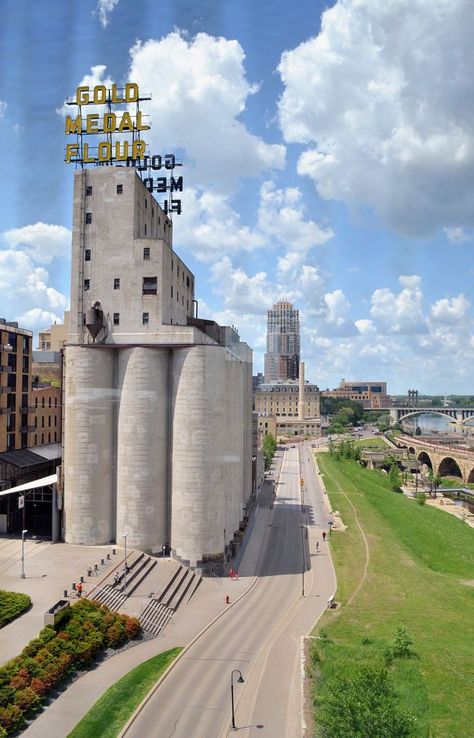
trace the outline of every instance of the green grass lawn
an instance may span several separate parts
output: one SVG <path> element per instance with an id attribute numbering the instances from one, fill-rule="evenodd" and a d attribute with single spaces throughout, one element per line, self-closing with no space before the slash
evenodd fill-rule
<path id="1" fill-rule="evenodd" d="M 182 649 L 176 648 L 160 654 L 144 662 L 124 676 L 104 693 L 69 735 L 68 738 L 91 738 L 96 736 L 102 738 L 115 738 L 132 714 L 157 680 Z"/>
<path id="2" fill-rule="evenodd" d="M 354 439 L 354 445 L 363 448 L 370 448 L 381 449 L 389 453 L 391 448 L 389 444 L 387 444 L 382 436 L 375 436 L 373 437 L 368 437 L 364 438 Z"/>
<path id="3" fill-rule="evenodd" d="M 474 613 L 474 531 L 455 517 L 428 506 L 421 506 L 399 494 L 390 492 L 386 475 L 364 469 L 352 461 L 337 462 L 327 454 L 319 454 L 318 460 L 333 507 L 341 513 L 348 531 L 331 533 L 330 543 L 338 579 L 337 601 L 341 606 L 335 611 L 327 612 L 314 633 L 327 633 L 328 641 L 317 641 L 313 653 L 316 713 L 327 696 L 327 684 L 333 676 L 352 672 L 357 665 L 384 665 L 384 649 L 392 639 L 397 626 L 404 626 L 413 640 L 417 658 L 397 660 L 389 667 L 390 678 L 404 708 L 418 719 L 416 738 L 469 738 L 473 735 L 474 709 L 469 693 L 474 651 L 471 623 Z M 362 535 L 355 522 L 354 512 L 342 489 L 353 504 L 368 540 L 370 557 L 367 578 L 353 601 L 346 604 L 362 579 L 366 558 L 366 552 Z"/>

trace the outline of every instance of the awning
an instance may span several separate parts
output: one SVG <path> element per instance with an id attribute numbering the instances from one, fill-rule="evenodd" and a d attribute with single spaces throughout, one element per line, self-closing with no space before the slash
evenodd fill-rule
<path id="1" fill-rule="evenodd" d="M 16 493 L 39 488 L 41 487 L 50 485 L 57 482 L 57 474 L 54 474 L 37 480 L 33 480 L 29 482 L 23 484 L 0 492 L 0 496 Z"/>

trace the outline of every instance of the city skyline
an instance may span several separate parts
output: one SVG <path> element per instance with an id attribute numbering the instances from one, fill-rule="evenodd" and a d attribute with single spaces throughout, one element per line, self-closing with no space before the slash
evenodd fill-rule
<path id="1" fill-rule="evenodd" d="M 5 0 L 1 35 L 0 122 L 4 163 L 1 175 L 0 256 L 1 316 L 36 332 L 61 319 L 69 301 L 73 166 L 65 164 L 64 102 L 80 85 L 136 83 L 153 97 L 146 109 L 153 125 L 146 137 L 154 153 L 176 152 L 183 162 L 183 214 L 174 218 L 175 249 L 195 274 L 200 314 L 238 327 L 241 337 L 254 348 L 254 373 L 263 370 L 267 310 L 283 295 L 300 310 L 302 355 L 308 377 L 322 387 L 336 387 L 341 378 L 375 377 L 387 381 L 390 394 L 402 394 L 411 386 L 426 394 L 471 394 L 474 347 L 471 295 L 473 274 L 473 183 L 472 51 L 469 34 L 474 8 L 467 0 L 450 0 L 440 9 L 422 0 L 407 8 L 403 0 L 373 0 L 302 3 L 296 11 L 279 0 L 271 5 L 231 0 L 222 8 L 206 0 L 189 4 L 88 0 L 71 12 L 58 0 L 36 7 L 23 0 Z"/>

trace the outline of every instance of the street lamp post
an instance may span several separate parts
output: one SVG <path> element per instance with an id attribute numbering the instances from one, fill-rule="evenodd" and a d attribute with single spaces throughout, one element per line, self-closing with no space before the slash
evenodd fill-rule
<path id="1" fill-rule="evenodd" d="M 127 540 L 128 532 L 125 532 L 121 535 L 124 539 L 124 586 L 123 590 L 125 594 L 127 591 Z"/>
<path id="2" fill-rule="evenodd" d="M 234 669 L 231 673 L 231 697 L 232 719 L 232 729 L 235 730 L 237 729 L 235 722 L 234 696 L 234 692 L 233 679 L 235 673 L 239 674 L 237 681 L 239 683 L 244 683 L 244 679 L 240 670 Z"/>
<path id="3" fill-rule="evenodd" d="M 22 532 L 22 541 L 21 562 L 21 578 L 24 579 L 26 578 L 25 572 L 24 559 L 24 554 L 25 536 L 28 531 L 28 530 L 23 529 Z"/>

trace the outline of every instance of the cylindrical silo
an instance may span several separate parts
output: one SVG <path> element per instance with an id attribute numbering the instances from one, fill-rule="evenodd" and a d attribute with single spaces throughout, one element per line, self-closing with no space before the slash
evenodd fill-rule
<path id="1" fill-rule="evenodd" d="M 65 352 L 65 417 L 64 440 L 64 481 L 65 539 L 67 543 L 90 545 L 110 543 L 115 537 L 113 493 L 113 408 L 114 400 L 113 377 L 113 350 L 86 346 L 67 346 Z"/>
<path id="2" fill-rule="evenodd" d="M 198 566 L 203 558 L 217 559 L 223 555 L 225 539 L 229 540 L 232 534 L 226 528 L 226 497 L 233 492 L 226 487 L 230 481 L 225 471 L 226 438 L 232 421 L 226 410 L 226 395 L 225 348 L 220 346 L 201 346 L 173 350 L 172 391 L 173 431 L 172 452 L 172 533 L 171 542 L 174 552 L 179 558 L 193 567 Z"/>
<path id="3" fill-rule="evenodd" d="M 135 347 L 120 350 L 119 367 L 119 383 L 121 394 L 118 418 L 117 457 L 117 543 L 123 543 L 123 533 L 127 533 L 127 544 L 132 548 L 146 551 L 159 550 L 167 542 L 168 456 L 169 390 L 168 380 L 169 352 L 165 349 Z"/>

